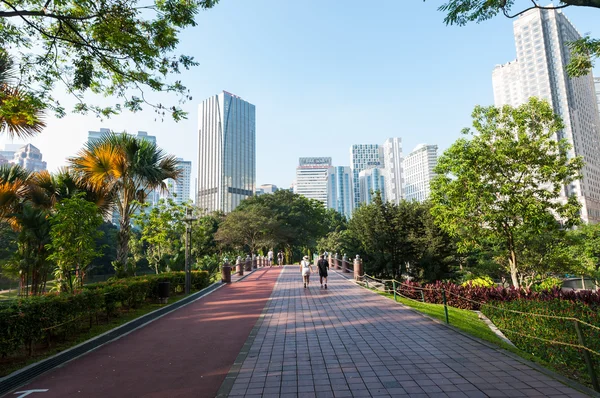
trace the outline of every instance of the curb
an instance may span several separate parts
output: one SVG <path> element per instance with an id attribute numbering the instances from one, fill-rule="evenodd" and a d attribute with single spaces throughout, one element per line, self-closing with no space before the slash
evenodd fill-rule
<path id="1" fill-rule="evenodd" d="M 513 353 L 491 343 L 469 334 L 452 325 L 449 325 L 437 319 L 416 310 L 399 302 L 394 302 L 398 305 L 426 318 L 431 320 L 439 325 L 450 329 L 460 334 L 465 337 L 483 345 L 515 360 L 536 370 L 572 388 L 590 396 L 600 398 L 600 394 L 588 387 L 584 385 L 559 374 L 536 363 L 523 358 L 517 354 Z M 355 283 L 353 279 L 346 278 L 341 274 L 336 271 L 335 272 L 347 281 L 368 291 L 380 297 L 387 298 L 372 290 L 363 287 Z"/>
<path id="2" fill-rule="evenodd" d="M 46 372 L 82 356 L 118 339 L 127 335 L 176 310 L 194 302 L 224 286 L 221 282 L 215 282 L 207 287 L 177 302 L 158 309 L 101 334 L 52 356 L 18 370 L 6 376 L 0 378 L 0 396 L 20 387 L 28 383 L 37 377 Z"/>
<path id="3" fill-rule="evenodd" d="M 228 397 L 231 391 L 243 364 L 249 353 L 249 351 L 263 322 L 266 315 L 269 303 L 272 298 L 272 293 L 264 307 L 262 312 L 244 344 L 219 389 L 215 398 L 223 398 Z M 282 269 L 273 288 L 273 292 L 274 292 L 285 269 L 283 266 Z"/>

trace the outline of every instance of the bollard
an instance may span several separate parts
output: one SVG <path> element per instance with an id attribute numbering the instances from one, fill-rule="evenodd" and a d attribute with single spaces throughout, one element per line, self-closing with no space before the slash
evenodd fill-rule
<path id="1" fill-rule="evenodd" d="M 421 295 L 422 299 L 423 304 L 425 301 L 424 293 L 423 290 L 420 290 Z"/>
<path id="2" fill-rule="evenodd" d="M 222 283 L 231 283 L 231 267 L 227 259 L 225 259 L 221 270 L 222 278 Z"/>
<path id="3" fill-rule="evenodd" d="M 247 255 L 245 262 L 245 271 L 252 271 L 252 260 L 250 256 L 251 255 Z"/>
<path id="4" fill-rule="evenodd" d="M 592 360 L 589 353 L 586 349 L 582 350 L 587 369 L 591 379 L 593 387 L 595 391 L 600 392 L 600 385 L 594 369 Z M 585 340 L 582 332 L 580 328 L 579 322 L 578 320 L 574 320 L 575 329 L 576 331 L 579 343 L 581 346 L 586 347 Z"/>
<path id="5" fill-rule="evenodd" d="M 238 256 L 236 260 L 236 272 L 239 276 L 243 276 L 244 272 L 244 268 L 242 262 L 241 256 Z"/>
<path id="6" fill-rule="evenodd" d="M 395 303 L 397 301 L 396 292 L 396 282 L 394 279 L 392 282 L 393 286 L 394 296 Z"/>
<path id="7" fill-rule="evenodd" d="M 340 262 L 339 257 L 338 259 L 338 255 L 336 252 L 334 256 L 335 265 L 335 269 L 337 270 L 341 269 Z"/>
<path id="8" fill-rule="evenodd" d="M 364 274 L 363 271 L 363 265 L 362 260 L 358 254 L 357 254 L 355 259 L 354 262 L 354 279 L 357 280 L 361 280 Z"/>
<path id="9" fill-rule="evenodd" d="M 448 325 L 449 323 L 448 310 L 447 306 L 447 302 L 445 289 L 442 289 L 442 295 L 444 308 L 445 316 L 445 320 Z"/>
<path id="10" fill-rule="evenodd" d="M 256 255 L 253 254 L 252 257 L 252 269 L 256 269 L 257 267 L 257 259 Z"/>
<path id="11" fill-rule="evenodd" d="M 343 273 L 347 273 L 348 272 L 347 265 L 347 256 L 344 254 L 342 258 L 342 271 Z"/>

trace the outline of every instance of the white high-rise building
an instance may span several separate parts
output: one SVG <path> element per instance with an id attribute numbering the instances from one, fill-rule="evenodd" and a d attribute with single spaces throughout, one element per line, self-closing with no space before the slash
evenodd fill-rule
<path id="1" fill-rule="evenodd" d="M 264 194 L 271 194 L 275 193 L 278 189 L 277 185 L 271 184 L 264 184 L 259 186 L 256 190 L 256 195 L 258 196 Z"/>
<path id="2" fill-rule="evenodd" d="M 421 202 L 428 199 L 430 194 L 430 183 L 435 175 L 434 170 L 437 163 L 437 145 L 420 144 L 409 154 L 404 159 L 402 165 L 404 176 L 404 198 L 409 201 L 414 200 Z"/>
<path id="3" fill-rule="evenodd" d="M 329 208 L 332 208 L 344 215 L 349 219 L 352 215 L 353 207 L 353 200 L 352 177 L 352 173 L 350 167 L 346 166 L 338 166 L 333 168 L 333 174 L 330 178 L 329 185 L 329 189 L 331 196 L 329 199 Z"/>
<path id="4" fill-rule="evenodd" d="M 110 134 L 111 130 L 107 128 L 100 128 L 100 131 L 88 131 L 88 143 L 96 142 L 100 140 L 102 136 Z M 139 139 L 152 142 L 152 143 L 156 143 L 156 137 L 154 136 L 148 135 L 148 133 L 144 131 L 138 131 L 134 136 Z M 126 134 L 122 133 L 117 132 L 114 134 Z"/>
<path id="5" fill-rule="evenodd" d="M 30 171 L 35 172 L 43 171 L 47 169 L 47 165 L 45 161 L 42 160 L 42 155 L 39 149 L 31 144 L 26 144 L 28 145 L 23 146 L 17 151 L 14 154 L 12 161 L 13 164 L 17 164 Z"/>
<path id="6" fill-rule="evenodd" d="M 361 203 L 360 196 L 360 191 L 359 176 L 360 172 L 366 169 L 378 167 L 379 168 L 383 167 L 384 162 L 383 155 L 383 149 L 380 145 L 374 144 L 357 144 L 350 147 L 350 161 L 353 177 L 352 182 L 354 194 L 354 207 L 356 208 Z"/>
<path id="7" fill-rule="evenodd" d="M 255 121 L 255 106 L 239 97 L 228 92 L 224 91 L 203 101 L 199 106 L 199 120 L 198 125 L 199 143 L 198 174 L 196 198 L 196 203 L 199 208 L 209 212 L 219 210 L 228 213 L 235 209 L 243 199 L 253 196 L 255 187 L 256 165 L 255 144 L 256 140 Z"/>
<path id="8" fill-rule="evenodd" d="M 387 201 L 397 204 L 402 200 L 403 196 L 402 148 L 401 138 L 388 138 L 383 145 L 384 170 L 385 182 L 385 196 Z"/>
<path id="9" fill-rule="evenodd" d="M 600 77 L 596 77 L 594 78 L 595 90 L 597 99 L 597 103 L 599 111 L 600 113 Z"/>
<path id="10" fill-rule="evenodd" d="M 190 199 L 191 169 L 191 161 L 187 161 L 177 157 L 177 168 L 182 172 L 177 180 L 171 179 L 166 179 L 167 191 L 162 193 L 162 198 L 167 199 L 172 199 L 175 203 L 180 204 L 187 203 Z"/>
<path id="11" fill-rule="evenodd" d="M 1 149 L 0 150 L 0 156 L 2 156 L 7 162 L 12 163 L 14 158 L 14 154 L 22 148 L 22 147 L 26 145 L 21 143 L 22 144 L 5 144 L 3 148 Z"/>
<path id="12" fill-rule="evenodd" d="M 371 203 L 376 192 L 380 193 L 382 201 L 386 201 L 385 181 L 384 170 L 381 168 L 374 167 L 363 170 L 359 173 L 359 183 L 360 203 L 367 205 Z"/>
<path id="13" fill-rule="evenodd" d="M 294 187 L 294 193 L 302 195 L 308 198 L 317 200 L 323 203 L 325 207 L 331 207 L 330 202 L 332 197 L 330 183 L 329 185 L 330 178 L 333 174 L 333 169 L 330 157 L 304 157 L 299 159 L 299 164 L 296 170 L 296 183 Z"/>
<path id="14" fill-rule="evenodd" d="M 517 53 L 517 60 L 495 68 L 492 75 L 495 101 L 496 106 L 508 105 L 517 106 L 525 102 L 532 96 L 548 100 L 565 125 L 565 129 L 557 133 L 556 139 L 566 138 L 572 146 L 569 156 L 582 156 L 584 160 L 583 179 L 565 186 L 561 196 L 564 201 L 571 195 L 577 195 L 582 205 L 581 216 L 584 221 L 600 222 L 600 117 L 592 75 L 569 79 L 565 67 L 570 57 L 568 43 L 575 41 L 581 37 L 575 28 L 561 11 L 539 9 L 535 8 L 521 15 L 513 24 Z"/>

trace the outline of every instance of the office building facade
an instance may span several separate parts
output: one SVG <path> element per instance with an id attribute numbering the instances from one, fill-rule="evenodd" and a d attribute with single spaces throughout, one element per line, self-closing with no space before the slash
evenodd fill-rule
<path id="1" fill-rule="evenodd" d="M 278 189 L 277 185 L 271 184 L 263 184 L 256 188 L 256 190 L 255 194 L 258 196 L 264 194 L 271 194 L 275 193 Z"/>
<path id="2" fill-rule="evenodd" d="M 369 205 L 373 200 L 374 196 L 378 191 L 381 196 L 382 201 L 386 201 L 385 180 L 384 171 L 382 168 L 375 167 L 362 170 L 359 174 L 359 184 L 360 204 Z"/>
<path id="3" fill-rule="evenodd" d="M 383 153 L 385 181 L 385 195 L 388 202 L 399 204 L 403 197 L 403 184 L 402 161 L 402 145 L 401 138 L 397 137 L 395 138 L 388 138 L 383 145 Z"/>
<path id="4" fill-rule="evenodd" d="M 354 206 L 357 207 L 361 202 L 360 197 L 360 192 L 359 175 L 361 171 L 370 168 L 382 168 L 384 163 L 383 154 L 383 149 L 380 145 L 374 144 L 357 144 L 350 147 L 350 163 L 352 171 L 353 196 Z"/>
<path id="5" fill-rule="evenodd" d="M 12 161 L 13 164 L 17 164 L 26 169 L 30 171 L 35 172 L 43 171 L 47 169 L 47 164 L 42 158 L 42 154 L 39 149 L 31 144 L 27 144 L 14 153 Z"/>
<path id="6" fill-rule="evenodd" d="M 166 179 L 167 191 L 163 192 L 161 196 L 164 199 L 172 199 L 177 204 L 182 204 L 190 201 L 190 195 L 191 173 L 192 166 L 191 161 L 187 161 L 177 157 L 177 169 L 182 172 L 177 180 L 171 179 Z"/>
<path id="7" fill-rule="evenodd" d="M 256 173 L 255 139 L 255 106 L 233 94 L 224 91 L 203 101 L 199 106 L 198 133 L 199 137 L 198 176 L 197 182 L 196 203 L 199 208 L 209 212 L 219 210 L 228 213 L 235 209 L 242 200 L 254 194 Z"/>
<path id="8" fill-rule="evenodd" d="M 557 133 L 556 139 L 566 139 L 572 146 L 569 157 L 582 156 L 584 160 L 583 179 L 565 186 L 561 194 L 561 200 L 566 201 L 569 196 L 576 195 L 582 205 L 581 216 L 584 221 L 600 222 L 600 118 L 593 77 L 589 75 L 570 79 L 565 69 L 569 59 L 569 43 L 581 37 L 575 28 L 560 10 L 531 9 L 517 18 L 513 24 L 517 55 L 517 60 L 505 65 L 496 67 L 492 74 L 495 106 L 509 105 L 517 106 L 525 102 L 532 96 L 548 100 L 555 112 L 562 118 L 565 128 Z"/>
<path id="9" fill-rule="evenodd" d="M 597 99 L 597 104 L 600 114 L 600 77 L 595 77 L 594 80 L 595 91 Z"/>
<path id="10" fill-rule="evenodd" d="M 351 218 L 354 206 L 353 203 L 353 198 L 352 173 L 350 167 L 346 166 L 338 166 L 333 168 L 333 173 L 330 177 L 329 182 L 329 191 L 331 196 L 329 199 L 329 207 L 334 209 L 345 216 L 347 219 Z"/>
<path id="11" fill-rule="evenodd" d="M 332 197 L 329 182 L 333 175 L 332 161 L 330 157 L 304 157 L 299 159 L 299 164 L 296 170 L 296 183 L 294 187 L 294 193 L 302 195 L 308 198 L 317 200 L 323 203 L 324 207 L 332 207 L 330 202 Z"/>
<path id="12" fill-rule="evenodd" d="M 404 198 L 409 201 L 415 200 L 421 202 L 428 200 L 430 193 L 430 185 L 431 181 L 435 175 L 434 170 L 437 163 L 437 145 L 420 144 L 410 153 L 404 159 L 402 165 L 404 176 Z"/>

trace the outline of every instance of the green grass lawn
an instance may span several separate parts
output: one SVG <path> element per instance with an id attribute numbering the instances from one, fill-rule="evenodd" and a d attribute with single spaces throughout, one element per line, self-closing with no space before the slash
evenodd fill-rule
<path id="1" fill-rule="evenodd" d="M 111 318 L 109 322 L 101 322 L 88 330 L 54 344 L 50 347 L 37 347 L 32 357 L 23 352 L 19 355 L 14 355 L 0 359 L 0 377 L 5 376 L 28 365 L 42 360 L 108 331 L 144 315 L 150 312 L 176 302 L 185 298 L 188 295 L 179 295 L 174 297 L 170 297 L 168 304 L 147 303 L 143 306 L 139 308 L 121 311 L 119 316 Z M 87 324 L 88 320 L 84 319 L 81 325 Z"/>

